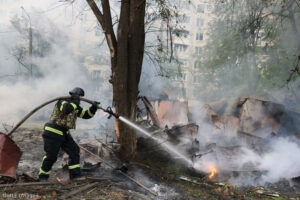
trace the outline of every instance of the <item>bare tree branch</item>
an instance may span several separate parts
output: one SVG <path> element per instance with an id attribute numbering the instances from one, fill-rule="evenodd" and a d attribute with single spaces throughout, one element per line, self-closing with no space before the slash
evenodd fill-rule
<path id="1" fill-rule="evenodd" d="M 9 75 L 0 75 L 0 78 L 9 77 L 18 76 L 15 74 L 11 75 L 7 74 Z"/>
<path id="2" fill-rule="evenodd" d="M 108 47 L 110 48 L 111 56 L 113 59 L 116 56 L 117 42 L 113 29 L 111 17 L 109 1 L 107 0 L 102 0 L 101 3 L 102 1 L 103 15 L 102 13 L 99 9 L 97 5 L 94 0 L 86 0 L 93 12 L 101 26 L 104 31 L 107 41 Z"/>
<path id="3" fill-rule="evenodd" d="M 300 53 L 297 60 L 297 63 L 294 69 L 291 70 L 291 75 L 290 73 L 288 80 L 287 78 L 287 83 L 288 83 L 292 80 L 292 76 L 293 78 L 294 74 L 298 74 L 300 76 L 299 64 L 300 60 Z"/>
<path id="4" fill-rule="evenodd" d="M 111 48 L 112 54 L 113 58 L 114 57 L 116 48 L 117 48 L 117 42 L 115 34 L 114 35 L 112 20 L 110 8 L 109 0 L 101 0 L 102 4 L 103 14 L 105 23 L 105 28 L 104 30 L 108 40 L 109 46 L 112 46 L 113 48 L 112 50 Z"/>

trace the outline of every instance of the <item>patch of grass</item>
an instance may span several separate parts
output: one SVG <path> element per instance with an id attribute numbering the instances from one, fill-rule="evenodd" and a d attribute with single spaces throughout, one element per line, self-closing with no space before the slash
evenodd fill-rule
<path id="1" fill-rule="evenodd" d="M 277 197 L 273 198 L 273 200 L 287 200 L 285 198 L 281 197 Z"/>

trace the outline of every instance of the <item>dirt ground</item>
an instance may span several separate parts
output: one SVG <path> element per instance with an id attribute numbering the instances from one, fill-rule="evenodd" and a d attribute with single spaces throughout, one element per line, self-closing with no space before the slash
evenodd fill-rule
<path id="1" fill-rule="evenodd" d="M 175 199 L 188 199 L 192 200 L 201 199 L 247 199 L 245 200 L 267 199 L 284 200 L 282 199 L 300 200 L 300 188 L 297 182 L 287 181 L 265 187 L 235 187 L 228 183 L 219 183 L 217 180 L 213 181 L 208 180 L 207 176 L 199 174 L 195 174 L 179 164 L 168 158 L 167 154 L 156 153 L 152 151 L 145 151 L 145 147 L 139 149 L 136 159 L 129 164 L 127 175 L 133 178 L 151 191 L 154 195 L 130 180 L 117 170 L 113 169 L 120 164 L 114 156 L 104 158 L 113 168 L 102 162 L 100 167 L 93 171 L 89 172 L 84 172 L 86 176 L 100 179 L 98 180 L 79 180 L 71 182 L 67 182 L 68 172 L 62 169 L 63 160 L 61 156 L 55 164 L 52 171 L 50 180 L 56 184 L 19 186 L 15 185 L 11 186 L 3 185 L 9 183 L 3 176 L 0 180 L 0 199 L 10 200 L 19 199 L 71 199 L 92 200 L 103 199 L 107 200 L 140 199 Z M 14 135 L 13 139 L 21 149 L 23 153 L 17 172 L 18 180 L 12 182 L 15 184 L 36 182 L 34 179 L 37 175 L 44 154 L 41 133 L 39 129 L 21 129 Z M 57 182 L 61 179 L 61 183 Z"/>

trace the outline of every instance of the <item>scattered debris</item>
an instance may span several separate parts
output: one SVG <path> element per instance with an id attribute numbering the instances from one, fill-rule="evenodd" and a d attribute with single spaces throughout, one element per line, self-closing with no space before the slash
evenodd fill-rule
<path id="1" fill-rule="evenodd" d="M 221 115 L 225 114 L 228 104 L 229 104 L 227 100 L 225 99 L 221 99 L 221 100 L 207 104 L 206 103 L 207 107 L 208 107 L 212 110 L 220 115 Z"/>
<path id="2" fill-rule="evenodd" d="M 148 188 L 136 180 L 125 173 L 123 171 L 119 170 L 118 170 L 121 174 L 129 179 L 144 189 L 150 193 L 155 196 L 157 196 L 157 194 L 152 191 Z M 97 158 L 112 169 L 115 168 L 112 165 L 102 159 L 97 155 L 87 149 L 86 149 L 80 145 L 79 146 L 80 148 L 89 153 Z"/>
<path id="3" fill-rule="evenodd" d="M 177 141 L 181 138 L 184 137 L 192 139 L 190 140 L 195 140 L 197 136 L 199 126 L 194 123 L 189 123 L 191 124 L 183 125 L 176 125 L 174 126 L 170 129 L 166 129 L 165 131 L 168 135 L 171 141 Z"/>
<path id="4" fill-rule="evenodd" d="M 185 184 L 190 187 L 201 188 L 227 198 L 233 198 L 237 195 L 235 189 L 231 184 L 223 183 L 218 183 L 215 181 L 223 181 L 227 183 L 228 179 L 221 179 L 227 175 L 233 177 L 243 173 L 251 173 L 255 176 L 261 176 L 263 172 L 259 171 L 254 164 L 248 163 L 241 166 L 236 165 L 235 159 L 240 155 L 245 153 L 241 145 L 228 145 L 225 143 L 213 143 L 206 145 L 196 143 L 198 135 L 198 130 L 203 124 L 197 124 L 189 120 L 189 111 L 185 102 L 173 101 L 156 101 L 156 106 L 152 104 L 145 96 L 142 100 L 153 123 L 149 129 L 154 134 L 166 139 L 162 142 L 171 141 L 173 144 L 183 140 L 192 142 L 184 144 L 199 146 L 192 151 L 184 152 L 193 160 L 198 160 L 210 158 L 217 161 L 216 166 L 220 165 L 223 167 L 218 169 L 218 173 L 215 179 L 211 181 L 207 178 L 207 172 L 199 179 L 195 179 L 182 176 L 177 177 L 179 181 L 175 184 Z M 288 121 L 294 124 L 297 120 L 294 121 L 290 119 L 298 119 L 298 113 L 289 111 L 279 104 L 269 102 L 265 100 L 253 98 L 242 98 L 232 103 L 225 99 L 207 104 L 203 107 L 206 113 L 206 123 L 210 124 L 213 131 L 205 133 L 235 139 L 244 142 L 252 149 L 262 154 L 268 150 L 268 141 L 269 137 L 276 137 L 282 133 L 283 129 Z M 28 153 L 31 147 L 24 145 L 20 145 L 23 152 L 25 150 L 21 164 L 21 173 L 18 172 L 19 177 L 17 177 L 20 182 L 9 184 L 1 184 L 0 188 L 11 188 L 16 186 L 41 187 L 44 185 L 50 185 L 46 187 L 64 187 L 69 189 L 63 189 L 52 195 L 58 197 L 61 195 L 60 199 L 69 199 L 78 195 L 82 194 L 93 194 L 103 183 L 114 179 L 110 178 L 105 178 L 101 175 L 106 174 L 116 168 L 111 163 L 111 159 L 108 163 L 104 158 L 108 158 L 115 153 L 107 144 L 95 139 L 88 138 L 79 140 L 81 149 L 82 171 L 86 172 L 90 175 L 97 171 L 97 175 L 80 179 L 76 181 L 82 181 L 80 187 L 66 179 L 57 179 L 56 181 L 42 182 L 31 182 L 37 180 L 32 174 L 38 173 L 37 169 L 31 170 L 27 167 L 30 165 L 40 166 L 42 156 L 42 152 L 37 152 L 35 156 Z M 154 187 L 146 182 L 132 175 L 131 167 L 123 166 L 117 169 L 118 178 L 125 180 L 128 179 L 127 184 L 137 188 L 141 188 L 146 191 L 145 196 L 150 199 L 154 197 L 158 198 L 163 191 L 158 187 L 162 184 L 158 183 Z M 271 197 L 281 197 L 282 191 L 278 192 L 261 187 L 252 190 L 253 194 Z M 16 135 L 14 140 L 32 142 L 33 146 L 37 140 L 42 141 L 39 131 L 24 140 L 24 135 Z M 137 190 L 130 192 L 127 187 L 126 192 L 117 193 L 117 189 L 109 192 L 113 195 L 119 195 L 125 198 L 131 198 L 131 195 Z M 134 166 L 145 166 L 142 168 L 153 172 L 161 171 L 161 169 L 154 168 L 148 163 L 138 163 Z M 113 181 L 106 188 L 119 188 Z M 64 163 L 67 167 L 68 156 L 64 155 Z M 157 151 L 156 146 L 152 146 L 151 151 Z M 268 135 L 260 134 L 267 131 Z M 135 184 L 129 184 L 132 180 Z M 175 170 L 174 176 L 178 173 Z M 36 199 L 41 198 L 37 195 Z M 298 130 L 294 133 L 300 133 Z M 143 194 L 134 194 L 137 196 Z M 178 144 L 178 148 L 182 147 Z"/>
<path id="5" fill-rule="evenodd" d="M 61 200 L 63 200 L 68 199 L 68 198 L 73 196 L 84 191 L 92 188 L 96 186 L 97 185 L 99 184 L 97 182 L 95 183 L 88 184 L 78 189 L 76 189 L 66 194 L 61 196 L 61 197 L 58 198 Z"/>
<path id="6" fill-rule="evenodd" d="M 247 98 L 244 100 L 240 100 L 244 102 L 241 107 L 240 112 L 240 121 L 241 119 L 240 129 L 242 132 L 251 133 L 252 135 L 259 136 L 264 138 L 268 137 L 272 133 L 277 134 L 280 126 L 278 123 L 284 111 L 284 107 L 282 105 L 271 102 L 265 101 L 260 100 L 252 98 Z"/>
<path id="7" fill-rule="evenodd" d="M 144 96 L 142 97 L 141 98 L 141 99 L 143 102 L 150 116 L 154 126 L 159 127 L 160 129 L 161 125 L 160 122 L 156 113 L 155 112 L 155 111 L 149 100 Z"/>
<path id="8" fill-rule="evenodd" d="M 234 194 L 234 189 L 233 185 L 229 184 L 225 184 L 223 187 L 219 187 L 213 190 L 217 193 L 225 196 L 233 196 Z"/>
<path id="9" fill-rule="evenodd" d="M 158 119 L 160 123 L 160 127 L 162 128 L 166 126 L 171 127 L 175 125 L 183 124 L 187 124 L 189 123 L 188 118 L 188 106 L 186 102 L 172 101 L 160 101 L 159 104 L 157 112 Z"/>
<path id="10" fill-rule="evenodd" d="M 39 179 L 31 173 L 29 172 L 23 172 L 23 175 L 27 178 L 31 179 L 32 181 L 36 181 Z"/>
<path id="11" fill-rule="evenodd" d="M 185 181 L 198 185 L 203 186 L 207 188 L 213 188 L 215 187 L 211 185 L 203 182 L 203 183 L 193 180 L 187 177 L 181 176 L 180 177 L 179 175 L 178 180 L 181 180 Z"/>
<path id="12" fill-rule="evenodd" d="M 253 189 L 254 192 L 258 194 L 262 194 L 267 196 L 276 197 L 280 197 L 280 196 L 279 192 L 269 190 L 262 187 L 257 187 Z"/>
<path id="13" fill-rule="evenodd" d="M 240 119 L 231 115 L 221 115 L 213 114 L 215 115 L 211 115 L 211 120 L 214 126 L 213 134 L 221 134 L 225 135 L 230 138 L 237 137 L 237 133 L 239 129 L 240 123 Z"/>
<path id="14" fill-rule="evenodd" d="M 60 184 L 60 182 L 54 181 L 50 181 L 48 182 L 33 182 L 21 183 L 23 182 L 19 183 L 5 184 L 0 184 L 0 188 L 3 187 L 11 187 L 20 186 L 24 186 L 39 185 L 47 185 Z"/>
<path id="15" fill-rule="evenodd" d="M 12 177 L 10 178 L 16 179 L 16 169 L 22 154 L 22 153 L 20 149 L 12 139 L 5 134 L 0 132 L 0 175 L 3 176 Z"/>
<path id="16" fill-rule="evenodd" d="M 101 163 L 102 162 L 97 161 L 92 157 L 88 157 L 90 158 L 86 158 L 84 161 L 84 163 L 81 169 L 81 170 L 85 172 L 90 171 L 94 171 L 98 168 L 100 167 Z"/>
<path id="17" fill-rule="evenodd" d="M 154 125 L 160 125 L 160 129 L 154 129 L 153 134 L 159 134 L 163 141 L 169 141 L 181 148 L 184 140 L 185 151 L 189 153 L 193 161 L 201 159 L 206 160 L 213 160 L 217 161 L 216 166 L 222 166 L 220 172 L 228 174 L 252 173 L 256 176 L 260 176 L 263 173 L 256 173 L 259 171 L 254 164 L 247 163 L 240 166 L 236 159 L 245 153 L 243 149 L 243 145 L 247 145 L 260 155 L 266 152 L 270 149 L 269 138 L 281 135 L 286 128 L 284 124 L 291 123 L 294 127 L 296 122 L 290 119 L 300 119 L 300 114 L 298 115 L 294 112 L 288 111 L 283 105 L 269 101 L 259 97 L 253 97 L 241 98 L 232 100 L 224 99 L 204 105 L 196 101 L 182 102 L 178 101 L 166 100 L 149 101 L 146 97 L 141 98 Z M 201 140 L 197 139 L 198 135 L 198 130 L 202 125 L 189 121 L 190 112 L 201 112 L 194 110 L 200 107 L 205 111 L 205 117 L 198 121 L 212 125 L 212 130 L 204 134 L 210 134 L 215 138 L 219 138 L 219 143 L 200 148 Z M 169 138 L 165 138 L 163 133 L 166 133 Z M 296 127 L 294 133 L 300 132 Z M 148 129 L 153 130 L 154 126 Z"/>

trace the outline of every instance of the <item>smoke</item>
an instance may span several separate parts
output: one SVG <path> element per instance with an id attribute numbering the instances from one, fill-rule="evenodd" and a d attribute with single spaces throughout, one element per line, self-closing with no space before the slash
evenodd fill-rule
<path id="1" fill-rule="evenodd" d="M 17 119 L 18 114 L 23 111 L 23 112 L 32 109 L 46 100 L 57 96 L 68 95 L 68 90 L 76 86 L 80 86 L 83 88 L 87 88 L 89 83 L 86 72 L 74 61 L 74 57 L 67 53 L 69 49 L 64 46 L 57 46 L 45 57 L 40 59 L 35 62 L 39 67 L 44 77 L 35 79 L 22 80 L 18 80 L 14 83 L 10 83 L 2 82 L 0 87 L 1 95 L 0 103 L 3 105 L 0 116 L 0 120 L 3 122 L 11 122 Z"/>
<path id="2" fill-rule="evenodd" d="M 262 139 L 258 139 L 253 142 L 251 138 L 245 139 L 243 137 L 236 135 L 236 131 L 234 127 L 229 124 L 213 123 L 207 118 L 210 114 L 206 110 L 204 105 L 200 105 L 197 112 L 194 112 L 193 118 L 199 126 L 197 138 L 199 142 L 199 149 L 194 152 L 196 155 L 201 155 L 193 160 L 195 169 L 209 173 L 209 165 L 214 164 L 218 169 L 218 171 L 225 174 L 232 171 L 237 171 L 239 175 L 233 176 L 228 181 L 237 186 L 262 185 L 269 183 L 275 183 L 281 180 L 288 180 L 300 175 L 299 161 L 298 157 L 300 150 L 299 139 L 292 135 L 299 130 L 298 124 L 295 126 L 290 124 L 294 120 L 298 120 L 296 115 L 291 118 L 284 118 L 291 111 L 285 110 L 286 113 L 281 118 L 281 126 L 279 132 L 279 136 L 273 137 L 270 136 L 271 131 L 265 133 L 266 129 L 262 129 L 264 135 L 268 135 Z M 222 175 L 219 176 L 222 180 Z"/>
<path id="3" fill-rule="evenodd" d="M 80 53 L 84 52 L 86 56 L 92 57 L 96 53 L 106 48 L 99 48 L 100 38 L 94 40 L 95 33 L 93 31 L 97 25 L 94 17 L 88 28 L 81 26 L 79 18 L 85 18 L 85 14 L 76 16 L 71 7 L 82 8 L 81 3 L 70 6 L 63 6 L 43 1 L 23 0 L 25 1 L 0 1 L 0 14 L 1 18 L 0 31 L 0 103 L 1 107 L 0 118 L 0 123 L 15 124 L 28 112 L 45 101 L 54 97 L 67 95 L 69 90 L 78 86 L 85 89 L 87 98 L 93 98 L 107 105 L 111 100 L 111 89 L 108 83 L 109 75 L 101 82 L 92 82 L 86 68 L 86 61 L 81 59 Z M 268 80 L 258 87 L 258 93 L 249 90 L 249 83 L 258 83 L 258 76 L 249 76 L 249 70 L 246 61 L 253 59 L 253 52 L 247 52 L 236 57 L 229 55 L 224 55 L 225 59 L 215 65 L 207 67 L 220 67 L 211 73 L 203 73 L 200 85 L 196 91 L 200 94 L 196 99 L 199 104 L 193 110 L 194 120 L 199 126 L 200 130 L 197 138 L 200 143 L 200 150 L 213 149 L 214 143 L 218 146 L 240 145 L 241 147 L 234 156 L 234 160 L 227 160 L 224 147 L 219 168 L 228 168 L 232 165 L 238 169 L 246 166 L 250 166 L 265 172 L 258 180 L 250 176 L 233 178 L 229 181 L 237 185 L 244 185 L 263 184 L 269 182 L 275 182 L 283 178 L 291 178 L 300 174 L 299 169 L 300 164 L 297 156 L 300 152 L 299 144 L 295 140 L 285 138 L 271 139 L 268 144 L 271 148 L 262 154 L 255 151 L 243 141 L 237 141 L 229 129 L 224 135 L 216 134 L 212 125 L 206 122 L 206 114 L 204 106 L 209 100 L 225 97 L 234 99 L 241 96 L 257 94 L 262 95 L 271 94 L 272 99 L 283 104 L 288 108 L 299 111 L 299 81 L 292 83 L 289 88 L 279 89 L 280 84 L 285 81 L 292 65 L 290 61 L 284 62 L 272 54 L 269 60 L 260 60 L 260 69 L 268 70 L 266 66 L 278 73 L 267 73 L 261 78 L 270 78 L 270 84 L 275 84 L 275 87 L 267 87 Z M 27 71 L 16 59 L 12 54 L 13 50 L 20 45 L 27 49 L 28 41 L 26 29 L 21 36 L 12 25 L 11 20 L 16 15 L 23 18 L 27 22 L 25 28 L 29 26 L 27 14 L 22 11 L 21 6 L 29 13 L 34 33 L 40 33 L 40 39 L 52 43 L 44 56 L 34 56 L 32 61 L 38 70 L 38 77 L 30 78 Z M 145 61 L 144 63 L 140 85 L 140 94 L 157 99 L 166 90 L 172 90 L 172 84 L 169 79 L 160 77 L 154 67 Z M 280 50 L 291 52 L 290 45 L 293 41 L 290 27 L 288 26 L 279 34 L 280 40 L 279 44 L 274 51 Z M 208 172 L 206 163 L 217 163 L 216 158 L 210 154 L 205 154 L 195 162 L 195 167 Z M 53 104 L 37 113 L 36 118 L 45 122 L 49 117 Z M 217 58 L 219 45 L 209 46 L 208 58 Z M 216 30 L 219 35 L 213 38 L 213 42 L 216 44 L 229 35 L 222 30 Z M 100 113 L 91 120 L 83 121 L 98 126 L 100 121 L 106 121 Z M 94 87 L 100 88 L 96 96 Z M 229 43 L 236 40 L 222 40 Z M 186 88 L 191 89 L 192 85 L 186 85 Z M 269 65 L 269 61 L 273 61 L 273 65 Z M 32 41 L 37 42 L 35 36 Z M 27 76 L 20 76 L 27 72 Z M 234 54 L 240 53 L 233 50 Z M 237 15 L 234 19 L 238 19 Z M 278 65 L 274 65 L 277 61 Z"/>
<path id="4" fill-rule="evenodd" d="M 193 121 L 200 125 L 197 138 L 200 144 L 199 151 L 192 152 L 199 156 L 194 159 L 194 167 L 200 171 L 209 172 L 209 165 L 217 165 L 219 171 L 228 172 L 236 171 L 238 175 L 231 177 L 229 181 L 235 185 L 263 185 L 269 183 L 275 183 L 283 179 L 289 179 L 300 175 L 300 167 L 297 157 L 300 150 L 298 139 L 287 137 L 299 131 L 299 127 L 289 127 L 291 117 L 299 125 L 298 118 L 285 116 L 281 118 L 281 130 L 285 136 L 271 138 L 269 127 L 260 130 L 262 137 L 267 135 L 266 144 L 249 144 L 246 139 L 239 138 L 234 127 L 223 125 L 218 129 L 207 121 L 207 112 L 205 104 L 225 98 L 229 101 L 227 107 L 223 114 L 232 115 L 232 106 L 236 105 L 236 99 L 243 97 L 255 96 L 284 105 L 287 110 L 299 111 L 299 79 L 287 85 L 286 82 L 291 70 L 295 65 L 296 52 L 295 45 L 295 39 L 289 22 L 282 25 L 272 18 L 264 21 L 264 25 L 257 35 L 263 34 L 267 30 L 270 35 L 264 36 L 256 47 L 249 45 L 252 41 L 246 39 L 248 35 L 246 24 L 252 8 L 256 12 L 262 1 L 226 1 L 234 3 L 226 5 L 222 4 L 218 11 L 217 21 L 211 23 L 212 27 L 207 31 L 209 35 L 204 36 L 208 39 L 203 56 L 199 58 L 203 65 L 199 71 L 192 68 L 190 74 L 198 73 L 201 78 L 199 85 L 192 84 L 193 80 L 186 81 L 185 90 L 193 90 L 193 94 L 189 93 L 187 101 L 197 101 L 193 106 L 189 105 Z M 146 65 L 144 65 L 140 88 L 141 94 L 159 99 L 159 95 L 168 87 L 169 83 L 176 85 L 171 80 L 156 77 L 154 71 Z M 181 143 L 176 146 L 177 150 L 182 152 L 181 146 L 185 145 L 185 151 L 189 151 L 193 142 L 182 139 Z M 267 8 L 277 10 L 276 5 Z M 240 34 L 245 29 L 245 35 Z M 268 38 L 271 34 L 275 38 Z M 257 111 L 257 118 L 261 111 Z"/>
<path id="5" fill-rule="evenodd" d="M 88 32 L 82 26 L 79 19 L 74 20 L 73 12 L 68 5 L 55 4 L 40 1 L 38 2 L 27 0 L 26 1 L 0 2 L 1 7 L 0 10 L 3 16 L 1 23 L 0 44 L 0 102 L 1 106 L 0 119 L 0 123 L 15 124 L 26 114 L 37 106 L 50 99 L 60 96 L 67 96 L 72 88 L 76 87 L 80 87 L 84 89 L 86 94 L 86 98 L 102 102 L 105 107 L 111 100 L 111 96 L 110 87 L 108 81 L 109 75 L 105 76 L 103 80 L 93 81 L 86 67 L 92 65 L 82 58 L 96 55 L 98 42 L 100 43 L 100 39 L 95 37 L 95 32 Z M 50 116 L 53 106 L 53 104 L 37 112 L 32 118 L 39 121 L 46 122 Z M 33 38 L 33 49 L 32 64 L 31 66 L 28 54 L 29 34 L 29 23 L 28 14 L 30 17 L 30 22 L 32 26 Z M 103 113 L 98 112 L 94 119 L 83 122 L 99 127 L 99 117 L 104 116 Z M 13 21 L 21 24 L 21 31 L 14 26 Z M 33 77 L 30 77 L 30 68 L 32 65 L 33 71 Z M 90 105 L 83 103 L 83 108 L 88 108 Z M 81 5 L 72 5 L 80 10 Z M 101 119 L 105 124 L 107 120 Z M 23 6 L 24 10 L 19 8 Z"/>
<path id="6" fill-rule="evenodd" d="M 271 146 L 273 147 L 270 153 L 263 155 L 259 167 L 262 170 L 267 170 L 267 173 L 262 177 L 263 181 L 268 182 L 276 182 L 280 180 L 280 179 L 291 178 L 299 176 L 300 172 L 300 162 L 298 156 L 300 152 L 300 146 L 296 143 L 297 139 L 295 138 L 288 139 L 284 138 L 280 138 L 272 141 Z"/>
<path id="7" fill-rule="evenodd" d="M 203 153 L 202 157 L 195 160 L 195 167 L 202 171 L 208 172 L 207 163 L 215 163 L 220 171 L 237 171 L 240 175 L 231 177 L 230 182 L 236 185 L 263 185 L 267 183 L 275 183 L 283 179 L 289 180 L 300 175 L 300 166 L 297 156 L 300 150 L 299 139 L 290 136 L 299 132 L 299 80 L 296 76 L 290 84 L 285 83 L 297 61 L 297 43 L 289 20 L 282 24 L 270 19 L 262 22 L 269 27 L 268 32 L 277 36 L 274 43 L 270 43 L 266 36 L 256 48 L 263 50 L 261 54 L 250 49 L 244 52 L 243 48 L 250 44 L 237 36 L 244 30 L 248 30 L 245 24 L 238 21 L 247 19 L 248 9 L 254 9 L 259 8 L 259 1 L 241 1 L 234 4 L 235 13 L 231 9 L 229 2 L 219 4 L 217 20 L 211 23 L 208 39 L 203 58 L 204 62 L 202 80 L 198 87 L 198 94 L 197 99 L 199 106 L 192 107 L 193 120 L 199 125 L 198 140 L 200 144 L 200 149 L 198 153 Z M 204 105 L 225 97 L 229 103 L 234 105 L 237 98 L 255 96 L 284 105 L 286 113 L 280 118 L 280 136 L 271 138 L 270 134 L 272 130 L 261 129 L 261 136 L 269 135 L 265 139 L 267 143 L 262 145 L 263 149 L 256 149 L 262 144 L 248 144 L 246 139 L 237 138 L 235 129 L 228 124 L 217 127 L 207 120 L 207 112 Z M 233 34 L 238 26 L 245 28 Z M 276 9 L 276 3 L 268 9 Z M 258 65 L 253 69 L 254 60 Z M 214 153 L 204 154 L 213 149 Z M 224 115 L 234 113 L 225 111 Z M 248 5 L 255 5 L 255 6 L 244 7 Z M 270 22 L 274 23 L 271 28 Z M 257 111 L 258 116 L 261 111 Z"/>
<path id="8" fill-rule="evenodd" d="M 145 96 L 153 98 L 157 98 L 158 97 L 162 94 L 165 89 L 169 87 L 168 85 L 168 81 L 166 78 L 159 76 L 155 68 L 150 62 L 145 59 L 143 64 L 142 73 L 141 75 L 139 87 L 140 93 L 141 96 Z"/>
<path id="9" fill-rule="evenodd" d="M 264 144 L 263 151 L 259 151 L 253 146 L 251 146 L 244 141 L 224 132 L 218 134 L 214 134 L 214 129 L 211 124 L 203 121 L 199 122 L 200 129 L 197 138 L 200 143 L 200 149 L 194 153 L 201 156 L 194 159 L 194 165 L 195 169 L 208 173 L 210 172 L 209 165 L 213 165 L 217 167 L 219 173 L 221 173 L 219 178 L 222 180 L 222 173 L 225 174 L 232 171 L 238 172 L 237 176 L 231 176 L 228 181 L 237 186 L 262 185 L 269 183 L 275 183 L 281 180 L 289 180 L 300 175 L 299 161 L 298 156 L 300 152 L 300 147 L 298 139 L 294 137 L 275 137 L 271 139 L 268 139 L 268 143 Z"/>

